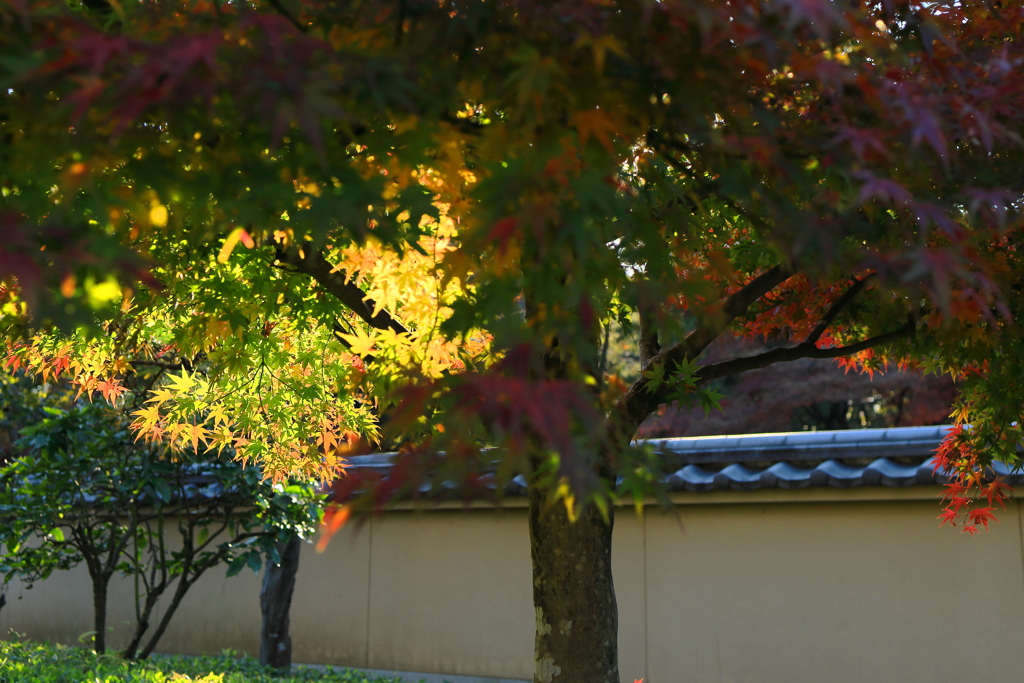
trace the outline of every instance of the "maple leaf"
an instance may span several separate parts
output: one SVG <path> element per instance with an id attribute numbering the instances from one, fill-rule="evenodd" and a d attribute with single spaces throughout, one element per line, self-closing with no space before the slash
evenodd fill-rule
<path id="1" fill-rule="evenodd" d="M 376 339 L 375 335 L 369 334 L 360 327 L 355 327 L 354 334 L 340 333 L 339 337 L 345 340 L 349 346 L 349 349 L 352 353 L 362 357 L 366 357 L 372 355 L 374 348 Z"/>
<path id="2" fill-rule="evenodd" d="M 169 374 L 168 377 L 172 391 L 179 393 L 186 393 L 196 385 L 196 381 L 187 371 L 183 371 L 180 375 Z"/>
<path id="3" fill-rule="evenodd" d="M 998 521 L 995 517 L 993 507 L 986 507 L 973 509 L 967 513 L 967 517 L 970 523 L 975 526 L 980 525 L 984 527 L 987 532 L 989 521 Z"/>
<path id="4" fill-rule="evenodd" d="M 590 136 L 596 138 L 609 154 L 614 154 L 614 147 L 612 141 L 612 136 L 618 133 L 617 127 L 610 119 L 607 112 L 599 108 L 590 110 L 580 111 L 573 115 L 572 122 L 578 131 L 580 138 L 580 146 L 584 148 Z"/>
<path id="5" fill-rule="evenodd" d="M 664 364 L 656 364 L 648 370 L 641 373 L 647 381 L 645 388 L 646 391 L 653 394 L 661 387 L 665 380 L 666 368 Z"/>
<path id="6" fill-rule="evenodd" d="M 182 426 L 181 432 L 187 442 L 190 443 L 194 452 L 199 452 L 199 443 L 207 444 L 210 433 L 202 424 L 187 424 Z"/>
<path id="7" fill-rule="evenodd" d="M 226 406 L 221 403 L 216 403 L 210 407 L 207 419 L 211 421 L 213 425 L 217 426 L 228 422 L 229 418 L 226 414 Z"/>
<path id="8" fill-rule="evenodd" d="M 589 46 L 593 52 L 594 68 L 595 72 L 599 75 L 603 74 L 604 66 L 607 52 L 611 52 L 623 58 L 627 57 L 626 51 L 620 42 L 613 35 L 604 35 L 596 36 L 589 34 L 585 34 L 576 43 L 577 47 L 582 48 Z"/>
<path id="9" fill-rule="evenodd" d="M 925 140 L 943 160 L 948 158 L 948 148 L 945 135 L 942 131 L 942 127 L 940 119 L 936 112 L 927 107 L 913 106 L 908 108 L 909 119 L 913 133 L 912 138 L 912 144 L 916 145 Z"/>
<path id="10" fill-rule="evenodd" d="M 159 406 L 174 398 L 175 395 L 173 391 L 166 387 L 162 387 L 155 390 L 151 393 L 150 397 L 146 399 L 146 403 L 152 403 L 156 406 Z"/>
<path id="11" fill-rule="evenodd" d="M 337 506 L 335 507 L 330 507 L 325 511 L 320 531 L 322 531 L 316 545 L 317 552 L 321 553 L 325 551 L 331 537 L 339 531 L 349 518 L 351 514 L 351 507 L 347 506 Z"/>
<path id="12" fill-rule="evenodd" d="M 112 404 L 116 404 L 118 398 L 126 392 L 126 388 L 116 379 L 108 379 L 97 383 L 96 388 L 107 402 Z"/>
<path id="13" fill-rule="evenodd" d="M 980 493 L 988 502 L 991 507 L 997 503 L 1005 509 L 1005 502 L 1007 498 L 1005 491 L 1014 491 L 1013 487 L 1005 483 L 1001 477 L 995 477 L 988 485 L 981 488 Z"/>
<path id="14" fill-rule="evenodd" d="M 149 406 L 137 410 L 131 414 L 135 419 L 132 426 L 137 432 L 137 438 L 143 437 L 152 432 L 162 418 L 161 414 L 156 406 Z"/>
<path id="15" fill-rule="evenodd" d="M 877 199 L 894 206 L 904 206 L 912 201 L 912 194 L 901 184 L 893 180 L 878 177 L 868 171 L 864 171 L 853 174 L 854 176 L 864 181 L 858 196 L 858 202 L 865 203 L 872 199 Z"/>
<path id="16" fill-rule="evenodd" d="M 937 518 L 942 520 L 940 527 L 946 525 L 944 524 L 949 523 L 953 526 L 957 526 L 956 521 L 959 515 L 957 511 L 949 509 L 945 509 Z"/>

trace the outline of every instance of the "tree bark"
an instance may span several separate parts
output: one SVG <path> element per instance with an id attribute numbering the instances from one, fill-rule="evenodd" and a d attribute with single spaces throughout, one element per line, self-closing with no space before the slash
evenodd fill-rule
<path id="1" fill-rule="evenodd" d="M 533 591 L 536 621 L 534 683 L 620 683 L 618 666 L 617 643 L 618 615 L 611 568 L 611 547 L 614 511 L 611 506 L 607 523 L 594 505 L 588 505 L 575 522 L 571 521 L 561 500 L 552 505 L 547 504 L 547 490 L 534 485 L 529 489 L 529 519 L 533 575 Z"/>
<path id="2" fill-rule="evenodd" d="M 276 547 L 281 563 L 276 565 L 268 555 L 265 565 L 265 572 L 260 597 L 262 617 L 260 664 L 278 669 L 285 669 L 291 667 L 292 645 L 289 632 L 290 620 L 290 609 L 299 561 L 301 539 L 296 536 L 284 542 L 278 543 Z"/>
<path id="3" fill-rule="evenodd" d="M 94 649 L 97 655 L 105 654 L 106 646 L 105 640 L 106 634 L 106 617 L 107 591 L 109 576 L 98 578 L 94 577 L 92 582 L 94 609 Z"/>

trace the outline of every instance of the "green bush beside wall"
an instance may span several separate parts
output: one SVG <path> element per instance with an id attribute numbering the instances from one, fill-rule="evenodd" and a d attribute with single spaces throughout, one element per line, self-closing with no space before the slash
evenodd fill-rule
<path id="1" fill-rule="evenodd" d="M 0 641 L 0 683 L 308 683 L 402 683 L 399 679 L 374 677 L 352 669 L 312 669 L 300 667 L 286 675 L 278 674 L 250 658 L 239 658 L 232 652 L 228 651 L 218 656 L 158 656 L 143 662 L 128 662 L 114 655 L 97 656 L 90 649 L 26 642 Z"/>

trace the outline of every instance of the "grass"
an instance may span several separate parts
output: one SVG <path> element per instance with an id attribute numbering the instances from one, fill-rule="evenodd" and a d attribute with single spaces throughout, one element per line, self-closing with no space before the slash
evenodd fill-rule
<path id="1" fill-rule="evenodd" d="M 84 648 L 26 642 L 0 641 L 0 683 L 314 683 L 400 683 L 400 679 L 371 676 L 357 670 L 329 667 L 325 670 L 300 667 L 285 675 L 262 666 L 254 659 L 237 657 L 234 652 L 227 651 L 217 656 L 159 656 L 143 662 L 127 662 L 113 655 L 98 656 Z"/>

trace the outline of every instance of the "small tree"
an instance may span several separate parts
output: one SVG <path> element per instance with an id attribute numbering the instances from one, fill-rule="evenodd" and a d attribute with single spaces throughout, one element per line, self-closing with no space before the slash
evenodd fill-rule
<path id="1" fill-rule="evenodd" d="M 311 534 L 318 519 L 318 507 L 310 487 L 276 487 L 262 481 L 257 469 L 198 450 L 169 457 L 162 451 L 135 443 L 120 416 L 99 405 L 77 402 L 65 409 L 46 406 L 46 418 L 23 430 L 19 444 L 27 450 L 0 469 L 0 540 L 6 548 L 0 567 L 6 585 L 14 576 L 30 582 L 46 578 L 56 569 L 67 569 L 84 561 L 92 582 L 96 652 L 105 653 L 107 596 L 110 579 L 116 573 L 133 577 L 135 589 L 135 627 L 123 657 L 143 660 L 152 652 L 186 593 L 208 569 L 226 563 L 231 576 L 248 566 L 258 573 L 264 552 L 282 541 Z M 150 622 L 158 599 L 168 593 L 172 596 L 162 617 L 155 625 Z M 171 539 L 169 530 L 176 530 L 180 539 Z"/>

